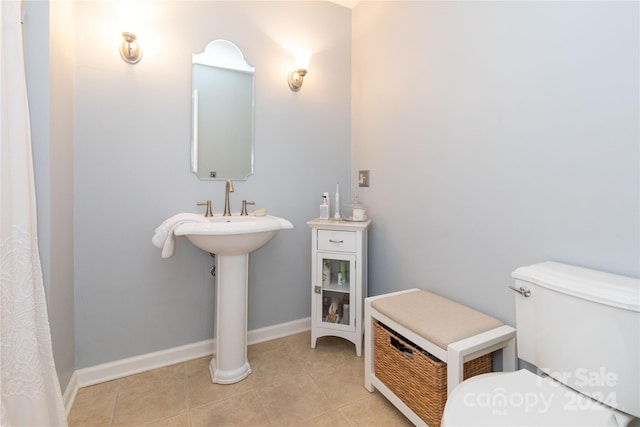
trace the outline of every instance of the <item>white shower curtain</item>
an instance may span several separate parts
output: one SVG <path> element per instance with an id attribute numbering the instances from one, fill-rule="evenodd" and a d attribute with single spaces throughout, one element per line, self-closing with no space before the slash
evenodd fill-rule
<path id="1" fill-rule="evenodd" d="M 6 0 L 0 2 L 0 195 L 0 426 L 57 426 L 66 424 L 60 388 L 54 365 L 42 274 L 37 244 L 36 206 L 23 50 L 20 1 Z"/>

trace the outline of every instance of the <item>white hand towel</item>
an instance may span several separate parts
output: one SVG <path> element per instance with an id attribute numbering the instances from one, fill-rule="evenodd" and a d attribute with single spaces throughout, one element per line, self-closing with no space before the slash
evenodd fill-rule
<path id="1" fill-rule="evenodd" d="M 180 213 L 182 214 L 177 214 L 164 221 L 160 226 L 155 229 L 152 239 L 152 243 L 157 247 L 162 249 L 162 258 L 168 258 L 173 256 L 175 248 L 175 239 L 174 230 L 178 225 L 189 222 L 206 222 L 209 220 L 204 216 L 192 213 Z"/>

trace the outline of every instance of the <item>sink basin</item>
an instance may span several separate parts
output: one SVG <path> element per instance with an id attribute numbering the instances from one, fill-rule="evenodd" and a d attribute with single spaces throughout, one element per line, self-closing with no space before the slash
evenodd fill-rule
<path id="1" fill-rule="evenodd" d="M 185 236 L 198 248 L 217 255 L 239 255 L 251 252 L 263 246 L 281 229 L 292 229 L 293 225 L 288 220 L 271 215 L 259 216 L 241 216 L 236 214 L 231 216 L 209 217 L 206 221 L 185 223 L 178 226 L 174 232 L 176 236 Z"/>

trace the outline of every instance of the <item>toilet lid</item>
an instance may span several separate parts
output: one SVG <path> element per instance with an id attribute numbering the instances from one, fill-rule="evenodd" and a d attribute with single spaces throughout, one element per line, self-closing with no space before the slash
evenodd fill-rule
<path id="1" fill-rule="evenodd" d="M 486 374 L 477 376 L 465 381 L 456 387 L 447 400 L 442 420 L 442 426 L 601 426 L 618 426 L 613 410 L 574 391 L 550 378 L 543 378 L 524 369 L 515 372 Z"/>

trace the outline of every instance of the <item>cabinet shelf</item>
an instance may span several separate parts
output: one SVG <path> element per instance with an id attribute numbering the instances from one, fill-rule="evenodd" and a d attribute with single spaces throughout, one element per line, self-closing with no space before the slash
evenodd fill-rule
<path id="1" fill-rule="evenodd" d="M 327 291 L 343 293 L 350 293 L 350 285 L 348 282 L 340 286 L 337 282 L 333 282 L 328 285 L 325 285 L 321 288 L 326 291 Z"/>

